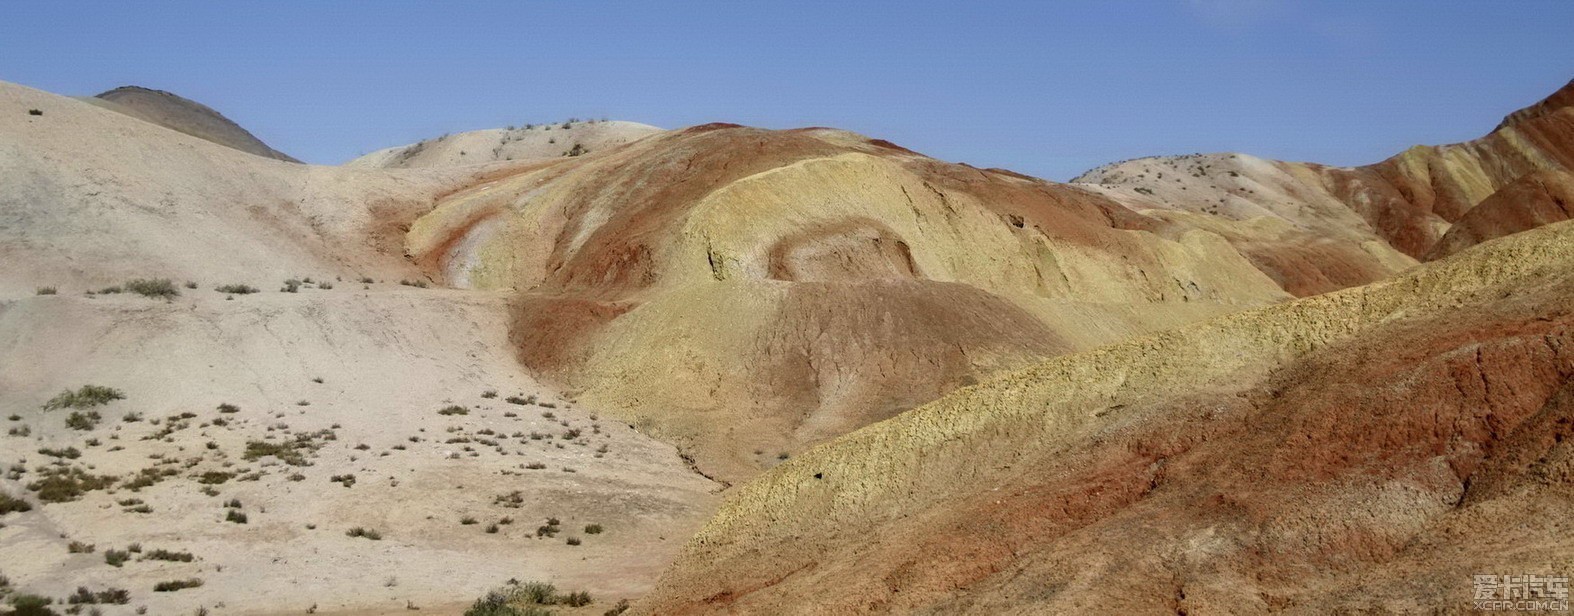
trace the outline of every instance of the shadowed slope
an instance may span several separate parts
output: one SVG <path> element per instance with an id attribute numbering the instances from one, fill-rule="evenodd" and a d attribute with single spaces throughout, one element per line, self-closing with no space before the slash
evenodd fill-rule
<path id="1" fill-rule="evenodd" d="M 990 381 L 825 444 L 739 488 L 640 607 L 644 613 L 1065 612 L 1328 611 L 1342 606 L 1406 611 L 1463 610 L 1469 606 L 1470 573 L 1486 571 L 1560 572 L 1574 565 L 1563 520 L 1574 511 L 1568 433 L 1573 362 L 1574 224 L 1561 223 L 1486 244 L 1388 282 L 1268 307 L 1051 361 Z"/>
<path id="2" fill-rule="evenodd" d="M 255 155 L 290 162 L 300 162 L 268 146 L 245 129 L 209 107 L 168 92 L 135 86 L 125 86 L 98 94 L 89 101 L 111 110 L 195 137 Z"/>

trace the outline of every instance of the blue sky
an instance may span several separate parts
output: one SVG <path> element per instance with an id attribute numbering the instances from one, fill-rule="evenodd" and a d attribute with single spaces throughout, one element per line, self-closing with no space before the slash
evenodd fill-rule
<path id="1" fill-rule="evenodd" d="M 335 164 L 371 150 L 450 132 L 577 117 L 629 118 L 669 128 L 720 120 L 776 128 L 817 125 L 851 129 L 949 160 L 1004 167 L 1061 181 L 1103 162 L 1146 155 L 1231 150 L 1278 158 L 1345 164 L 1371 163 L 1413 144 L 1465 140 L 1488 132 L 1507 112 L 1542 98 L 1574 76 L 1574 3 L 1565 0 L 1292 2 L 1287 0 L 1058 1 L 618 2 L 41 2 L 9 2 L 0 12 L 0 79 L 64 94 L 86 95 L 128 83 L 170 90 L 217 108 L 275 147 L 309 162 Z"/>

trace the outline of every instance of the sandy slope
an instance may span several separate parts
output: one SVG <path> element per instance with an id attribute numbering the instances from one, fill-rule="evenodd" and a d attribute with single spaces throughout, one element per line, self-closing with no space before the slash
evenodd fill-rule
<path id="1" fill-rule="evenodd" d="M 261 158 L 127 117 L 81 101 L 0 82 L 0 173 L 6 188 L 0 195 L 0 262 L 0 299 L 30 295 L 37 286 L 54 286 L 72 294 L 117 283 L 133 277 L 170 277 L 212 284 L 317 275 L 416 277 L 400 252 L 397 226 L 430 206 L 434 197 L 459 187 L 485 171 L 375 171 L 306 166 Z"/>
<path id="2" fill-rule="evenodd" d="M 221 613 L 300 613 L 315 603 L 323 613 L 364 607 L 401 612 L 407 600 L 431 610 L 469 600 L 508 578 L 551 580 L 568 589 L 587 589 L 605 602 L 640 595 L 710 507 L 713 484 L 690 472 L 672 448 L 554 397 L 519 370 L 506 342 L 506 298 L 491 294 L 343 283 L 334 289 L 235 296 L 200 290 L 168 302 L 133 296 L 27 298 L 0 303 L 0 407 L 20 416 L 6 427 L 28 426 L 32 436 L 0 436 L 0 465 L 27 469 L 0 482 L 0 490 L 35 502 L 33 512 L 4 516 L 0 552 L 28 558 L 5 558 L 0 571 L 25 590 L 61 597 L 80 586 L 128 588 L 133 602 L 106 613 L 125 613 L 142 604 L 157 614 L 189 613 L 198 606 L 225 606 Z M 71 446 L 83 453 L 65 464 L 123 478 L 115 489 L 91 492 L 75 502 L 41 505 L 25 486 L 56 461 L 37 450 Z M 98 408 L 102 424 L 85 432 L 64 427 L 68 410 L 43 411 L 40 405 L 54 394 L 88 383 L 120 388 L 127 398 Z M 302 467 L 244 457 L 248 441 L 279 441 L 325 429 L 333 433 Z M 105 563 L 103 551 L 133 544 L 195 553 L 194 563 L 131 562 L 118 569 Z M 175 468 L 173 477 L 138 491 L 124 487 L 132 475 L 146 468 Z M 207 582 L 202 588 L 170 593 L 152 593 L 154 583 L 194 576 Z M 535 529 L 552 515 L 563 520 L 563 534 L 554 539 L 534 539 Z M 209 470 L 236 474 L 206 496 L 197 477 Z M 247 524 L 225 522 L 227 500 L 240 499 Z M 353 525 L 379 529 L 381 542 L 345 536 Z M 507 403 L 510 395 L 536 396 L 557 409 Z M 95 554 L 68 554 L 70 540 L 96 544 Z M 136 514 L 115 502 L 133 497 L 153 510 Z M 482 530 L 505 515 L 516 521 L 492 535 Z M 438 415 L 451 403 L 470 407 L 469 415 Z M 523 496 L 516 507 L 493 503 L 516 490 Z M 145 437 L 176 424 L 186 426 L 158 441 Z M 350 489 L 329 479 L 347 473 L 357 478 Z M 603 534 L 586 535 L 585 524 L 604 525 Z M 237 414 L 219 413 L 221 402 L 239 406 Z M 581 546 L 565 545 L 567 535 L 583 538 Z M 478 525 L 461 525 L 461 516 L 475 516 Z M 177 423 L 170 416 L 190 412 L 194 417 Z M 530 432 L 553 436 L 531 441 Z"/>

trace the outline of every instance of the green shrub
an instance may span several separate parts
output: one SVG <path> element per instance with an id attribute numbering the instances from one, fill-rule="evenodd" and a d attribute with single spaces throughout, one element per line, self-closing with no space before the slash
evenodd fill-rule
<path id="1" fill-rule="evenodd" d="M 124 399 L 124 394 L 119 390 L 108 387 L 93 385 L 85 385 L 74 392 L 68 390 L 64 391 L 48 401 L 43 406 L 43 410 L 54 410 L 67 408 L 80 409 L 86 409 L 106 404 L 112 401 Z"/>
<path id="2" fill-rule="evenodd" d="M 135 279 L 127 282 L 122 286 L 126 290 L 147 297 L 169 299 L 179 295 L 179 291 L 170 279 L 159 278 L 161 279 Z"/>
<path id="3" fill-rule="evenodd" d="M 56 295 L 58 290 L 54 287 L 40 287 L 36 289 L 36 295 Z"/>

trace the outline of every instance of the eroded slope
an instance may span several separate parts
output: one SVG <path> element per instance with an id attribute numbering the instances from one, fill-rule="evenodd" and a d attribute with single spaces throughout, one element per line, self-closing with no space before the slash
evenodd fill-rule
<path id="1" fill-rule="evenodd" d="M 1574 510 L 1569 443 L 1574 343 L 1574 223 L 1561 223 L 1490 242 L 1390 281 L 1246 312 L 1054 360 L 987 382 L 820 446 L 737 489 L 642 606 L 646 613 L 1060 612 L 1088 610 L 1186 612 L 1359 609 L 1464 611 L 1470 604 L 1470 574 L 1485 571 L 1558 572 L 1574 566 L 1564 520 Z"/>

